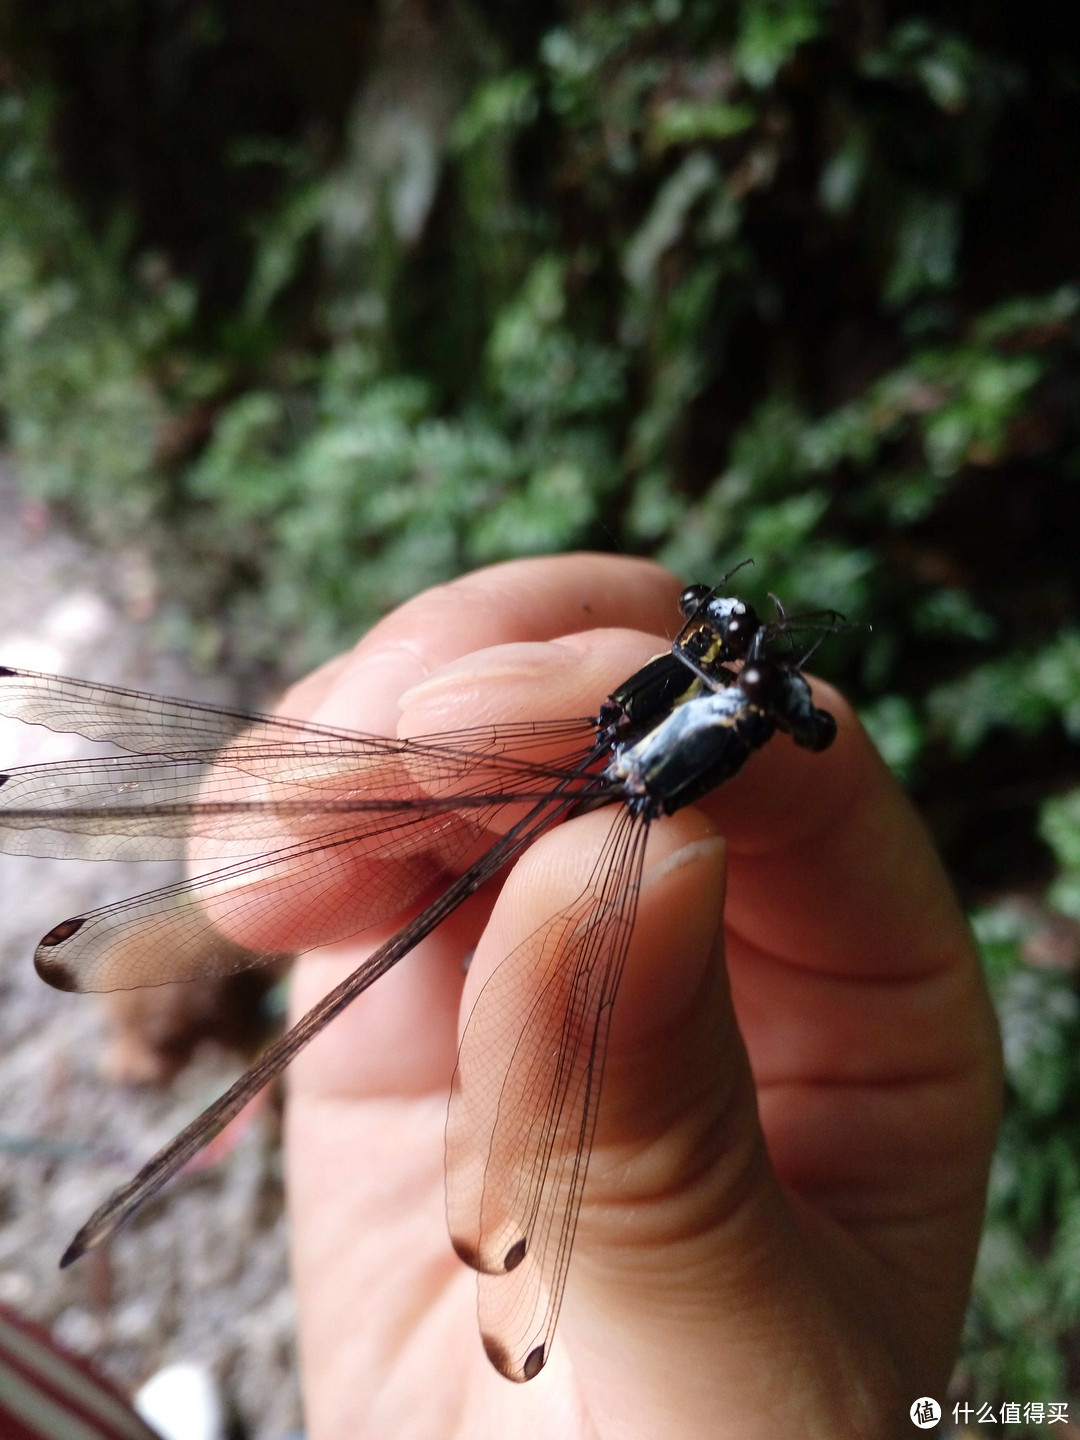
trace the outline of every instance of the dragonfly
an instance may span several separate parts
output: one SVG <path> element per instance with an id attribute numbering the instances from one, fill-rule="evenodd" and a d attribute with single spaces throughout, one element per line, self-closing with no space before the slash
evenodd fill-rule
<path id="1" fill-rule="evenodd" d="M 219 976 L 349 937 L 434 897 L 255 1061 L 243 1076 L 104 1202 L 79 1230 L 60 1261 L 65 1266 L 107 1238 L 201 1149 L 338 1014 L 553 825 L 583 811 L 612 806 L 614 817 L 583 892 L 505 957 L 481 992 L 461 1039 L 446 1126 L 447 1210 L 452 1247 L 478 1274 L 478 1317 L 484 1350 L 500 1374 L 516 1382 L 534 1379 L 550 1357 L 596 1125 L 611 1014 L 629 947 L 650 826 L 732 778 L 778 729 L 812 752 L 827 749 L 836 734 L 834 716 L 814 705 L 798 640 L 807 627 L 822 636 L 841 627 L 834 611 L 763 621 L 748 603 L 721 591 L 731 572 L 715 587 L 689 585 L 679 599 L 683 624 L 671 646 L 615 688 L 592 718 L 493 725 L 403 740 L 155 696 L 122 688 L 0 667 L 0 714 L 114 745 L 123 755 L 26 765 L 0 773 L 0 850 L 49 857 L 186 860 L 189 876 L 173 885 L 65 919 L 39 941 L 34 961 L 41 978 L 62 991 L 105 991 Z"/>

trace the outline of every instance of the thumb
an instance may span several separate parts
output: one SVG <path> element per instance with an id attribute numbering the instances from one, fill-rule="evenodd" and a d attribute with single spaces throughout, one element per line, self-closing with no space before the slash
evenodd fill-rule
<path id="1" fill-rule="evenodd" d="M 723 953 L 725 846 L 704 815 L 689 809 L 652 826 L 634 930 L 612 1021 L 597 1123 L 551 1367 L 571 1366 L 591 1414 L 604 1417 L 603 1434 L 665 1434 L 677 1414 L 680 1437 L 727 1435 L 749 1436 L 803 1433 L 810 1414 L 833 1437 L 876 1432 L 851 1428 L 850 1401 L 874 1366 L 828 1279 L 828 1266 L 773 1173 L 761 1131 L 751 1069 L 732 1009 Z M 470 987 L 481 984 L 493 960 L 581 892 L 612 821 L 599 812 L 571 822 L 533 846 L 504 891 L 469 977 Z"/>
<path id="2" fill-rule="evenodd" d="M 776 1237 L 789 1227 L 783 1195 L 768 1163 L 746 1051 L 733 1012 L 724 963 L 725 845 L 702 815 L 689 810 L 653 826 L 632 943 L 612 1023 L 600 1111 L 563 1314 L 563 1333 L 599 1413 L 610 1415 L 633 1385 L 634 1432 L 651 1433 L 641 1414 L 651 1396 L 659 1425 L 665 1412 L 680 1416 L 680 1434 L 693 1435 L 695 1411 L 703 1433 L 717 1434 L 717 1382 L 734 1339 L 746 1328 L 751 1293 L 760 1305 L 776 1304 L 775 1288 L 762 1286 L 765 1275 L 783 1273 Z M 746 1380 L 746 1357 L 731 1373 Z"/>

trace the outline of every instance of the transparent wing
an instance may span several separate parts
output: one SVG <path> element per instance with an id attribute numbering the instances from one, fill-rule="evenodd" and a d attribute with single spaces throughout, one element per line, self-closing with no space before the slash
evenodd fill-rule
<path id="1" fill-rule="evenodd" d="M 77 733 L 95 741 L 109 743 L 136 755 L 161 756 L 199 752 L 205 757 L 230 745 L 238 735 L 247 734 L 249 744 L 299 752 L 325 741 L 328 755 L 336 752 L 332 742 L 343 742 L 346 751 L 414 742 L 394 742 L 344 729 L 171 698 L 103 684 L 0 666 L 0 714 L 65 733 Z M 434 745 L 450 751 L 482 751 L 490 739 L 493 753 L 521 752 L 580 739 L 593 723 L 588 719 L 478 727 L 431 737 Z"/>
<path id="2" fill-rule="evenodd" d="M 21 767 L 0 775 L 0 848 L 16 853 L 85 858 L 151 859 L 188 858 L 203 871 L 211 858 L 234 863 L 156 892 L 65 920 L 42 938 L 35 959 L 41 976 L 60 988 L 83 990 L 127 988 L 227 973 L 276 955 L 343 938 L 401 912 L 451 872 L 497 814 L 584 781 L 593 736 L 588 720 L 489 727 L 403 742 L 223 710 L 55 677 L 0 670 L 0 711 L 121 745 L 139 754 Z M 195 739 L 203 748 L 183 750 Z"/>
<path id="3" fill-rule="evenodd" d="M 296 1055 L 361 993 L 375 982 L 554 821 L 562 818 L 575 802 L 564 799 L 553 805 L 542 803 L 525 814 L 425 908 L 384 943 L 277 1041 L 224 1093 L 145 1164 L 131 1180 L 112 1193 L 79 1230 L 60 1261 L 65 1267 L 109 1237 L 152 1195 L 159 1191 L 194 1155 L 224 1129 L 257 1092 L 284 1069 Z"/>
<path id="4" fill-rule="evenodd" d="M 559 784 L 546 779 L 516 793 L 437 796 L 418 794 L 411 779 L 404 795 L 388 798 L 385 788 L 368 801 L 356 799 L 334 808 L 323 800 L 315 809 L 294 811 L 271 801 L 224 816 L 216 805 L 196 805 L 175 816 L 177 843 L 200 855 L 202 840 L 184 841 L 185 824 L 199 837 L 224 824 L 212 847 L 215 854 L 234 842 L 242 852 L 257 844 L 260 852 L 152 892 L 71 917 L 48 931 L 35 950 L 35 964 L 42 978 L 60 989 L 86 991 L 125 989 L 232 973 L 270 958 L 341 940 L 397 915 L 449 878 L 480 843 L 495 816 L 595 788 L 596 780 L 575 771 Z M 160 855 L 163 845 L 137 835 L 120 837 L 124 846 Z M 141 812 L 123 820 L 160 827 L 163 816 Z M 86 836 L 75 830 L 77 839 L 108 842 L 110 853 L 117 854 L 116 835 Z M 73 822 L 86 818 L 77 808 L 65 817 Z"/>
<path id="5" fill-rule="evenodd" d="M 64 920 L 43 937 L 35 952 L 35 965 L 42 978 L 59 989 L 85 991 L 127 989 L 229 974 L 272 958 L 340 940 L 391 917 L 446 879 L 450 868 L 473 844 L 481 832 L 475 823 L 454 813 L 411 810 L 395 821 L 382 813 L 366 835 L 353 826 L 217 870 Z"/>
<path id="6" fill-rule="evenodd" d="M 447 1200 L 450 1234 L 458 1255 L 477 1270 L 480 1328 L 487 1355 L 505 1377 L 519 1382 L 533 1378 L 545 1363 L 558 1317 L 594 1133 L 611 1011 L 632 933 L 648 824 L 625 808 L 616 817 L 584 892 L 573 905 L 546 923 L 503 962 L 481 992 L 463 1037 L 451 1094 L 447 1128 Z"/>
<path id="7" fill-rule="evenodd" d="M 110 743 L 136 754 L 169 754 L 172 750 L 212 752 L 227 744 L 236 734 L 259 722 L 284 742 L 295 741 L 298 729 L 330 736 L 337 732 L 194 702 L 181 701 L 112 686 L 0 666 L 0 714 L 60 731 L 79 733 L 92 740 Z"/>
<path id="8" fill-rule="evenodd" d="M 54 858 L 146 860 L 256 856 L 276 846 L 335 837 L 349 830 L 364 836 L 414 810 L 420 819 L 452 809 L 479 813 L 504 804 L 531 803 L 580 767 L 590 753 L 583 748 L 566 753 L 560 765 L 540 766 L 496 753 L 453 751 L 435 745 L 370 739 L 362 749 L 356 740 L 328 754 L 318 744 L 268 748 L 240 738 L 224 751 L 153 758 L 96 758 L 14 768 L 0 775 L 0 851 Z"/>
<path id="9" fill-rule="evenodd" d="M 412 803 L 457 798 L 463 808 L 480 809 L 492 799 L 530 801 L 587 759 L 592 734 L 589 720 L 488 726 L 422 739 L 400 741 L 226 710 L 40 674 L 0 669 L 0 713 L 115 744 L 144 758 L 95 758 L 15 768 L 0 775 L 0 849 L 51 857 L 142 859 L 235 857 L 340 832 L 352 815 L 405 810 Z"/>
<path id="10" fill-rule="evenodd" d="M 315 748 L 272 750 L 236 742 L 228 751 L 156 759 L 98 758 L 16 768 L 0 776 L 0 850 L 48 857 L 139 860 L 185 859 L 195 851 L 200 859 L 255 856 L 268 849 L 335 836 L 352 825 L 363 834 L 392 813 L 437 802 L 390 748 L 320 757 Z"/>

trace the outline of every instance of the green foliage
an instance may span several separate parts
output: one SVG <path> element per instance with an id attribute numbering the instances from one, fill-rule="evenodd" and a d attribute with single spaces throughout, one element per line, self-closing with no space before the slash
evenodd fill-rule
<path id="1" fill-rule="evenodd" d="M 1035 653 L 1018 652 L 975 667 L 958 680 L 937 687 L 928 697 L 928 713 L 960 754 L 976 750 L 993 728 L 1034 735 L 1056 720 L 1073 740 L 1080 739 L 1080 630 L 1065 628 Z"/>
<path id="2" fill-rule="evenodd" d="M 1058 912 L 1075 920 L 1080 920 L 1080 789 L 1074 789 L 1045 801 L 1041 809 L 1039 831 L 1041 837 L 1053 852 L 1057 867 L 1057 875 L 1047 894 L 1048 901 Z"/>
<path id="3" fill-rule="evenodd" d="M 216 1 L 114 0 L 109 6 L 9 7 L 0 23 L 11 79 L 0 103 L 0 406 L 23 482 L 108 543 L 144 546 L 161 572 L 171 626 L 206 660 L 293 674 L 347 644 L 388 605 L 472 565 L 589 544 L 656 554 L 688 579 L 710 580 L 752 555 L 740 581 L 755 604 L 839 608 L 854 626 L 814 657 L 850 689 L 886 759 L 924 803 L 964 892 L 1005 896 L 977 920 L 1006 1038 L 1011 1093 L 965 1362 L 970 1386 L 988 1397 L 1061 1394 L 1060 1344 L 1076 1323 L 1080 1140 L 1075 1128 L 1077 1014 L 1072 972 L 1029 964 L 1035 922 L 1014 896 L 1039 894 L 1058 924 L 1080 917 L 1080 819 L 1073 748 L 1080 737 L 1080 621 L 1076 613 L 1080 455 L 1080 295 L 1073 135 L 1080 120 L 1080 52 L 1031 7 L 871 7 L 858 0 L 638 0 L 572 7 L 437 6 L 412 34 L 399 30 L 409 7 L 303 6 L 303 23 Z M 147 82 L 128 96 L 115 88 L 116 54 Z"/>
<path id="4" fill-rule="evenodd" d="M 816 38 L 824 28 L 829 5 L 828 0 L 770 0 L 742 4 L 732 57 L 737 72 L 755 89 L 764 89 L 774 83 L 780 70 L 805 43 Z"/>
<path id="5" fill-rule="evenodd" d="M 131 283 L 123 279 L 121 265 L 129 243 L 123 225 L 117 224 L 97 242 L 91 240 L 75 206 L 58 191 L 45 146 L 47 108 L 40 94 L 28 102 L 11 93 L 0 99 L 0 388 L 8 436 L 28 485 L 48 497 L 78 494 L 86 515 L 105 510 L 125 529 L 143 524 L 153 507 L 152 475 L 159 427 L 165 414 L 165 403 L 147 367 L 190 318 L 193 298 L 190 287 L 171 278 L 152 256 L 144 256 Z"/>
<path id="6" fill-rule="evenodd" d="M 1042 1400 L 1067 1394 L 1062 1340 L 1073 1343 L 1080 1330 L 1080 1111 L 1080 1001 L 1071 980 L 1059 970 L 1032 967 L 1024 955 L 1048 920 L 1033 909 L 1003 904 L 973 917 L 1001 1024 L 1010 1105 L 992 1172 L 986 1227 L 979 1255 L 973 1300 L 968 1317 L 963 1367 L 979 1399 L 1004 1395 L 1013 1400 Z"/>

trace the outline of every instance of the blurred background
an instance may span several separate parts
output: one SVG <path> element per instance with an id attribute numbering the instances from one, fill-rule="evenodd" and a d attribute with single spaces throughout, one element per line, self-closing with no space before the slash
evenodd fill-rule
<path id="1" fill-rule="evenodd" d="M 7 520 L 27 544 L 57 533 L 81 546 L 145 652 L 184 657 L 194 694 L 211 672 L 255 698 L 335 652 L 412 591 L 492 560 L 584 546 L 655 555 L 688 580 L 711 580 L 750 555 L 739 589 L 757 603 L 835 607 L 864 629 L 830 641 L 814 664 L 854 696 L 875 739 L 926 815 L 971 914 L 1002 1019 L 1010 1098 L 954 1398 L 993 1402 L 1067 1401 L 1080 1422 L 1080 621 L 1080 185 L 1080 41 L 1057 6 L 866 0 L 655 0 L 499 5 L 486 0 L 276 0 L 9 0 L 0 7 L 0 397 Z M 980 1423 L 980 1435 L 1024 1430 Z"/>

